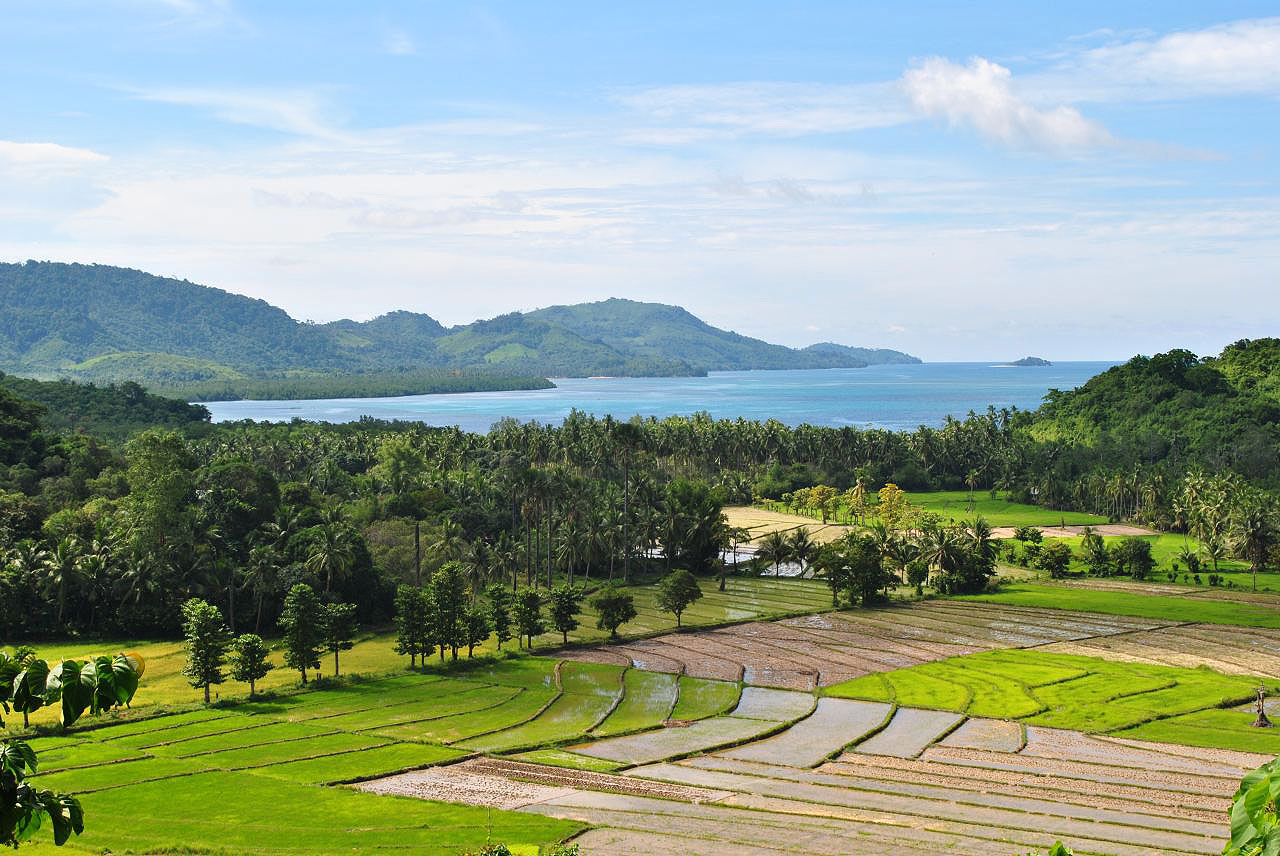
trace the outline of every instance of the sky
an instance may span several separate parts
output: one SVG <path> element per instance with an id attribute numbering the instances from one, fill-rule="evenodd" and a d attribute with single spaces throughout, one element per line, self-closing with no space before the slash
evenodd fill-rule
<path id="1" fill-rule="evenodd" d="M 396 308 L 424 312 L 449 325 L 542 306 L 619 297 L 680 304 L 714 325 L 793 346 L 822 341 L 903 349 L 929 360 L 1008 359 L 1030 353 L 1052 359 L 1119 359 L 1181 346 L 1206 355 L 1237 339 L 1280 334 L 1280 19 L 1275 2 L 752 2 L 275 2 L 228 0 L 0 0 L 0 261 L 42 259 L 123 265 L 269 300 L 301 320 L 366 319 Z"/>

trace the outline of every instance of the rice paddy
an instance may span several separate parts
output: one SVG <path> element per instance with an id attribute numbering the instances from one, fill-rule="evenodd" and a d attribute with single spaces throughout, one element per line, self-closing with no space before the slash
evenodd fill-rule
<path id="1" fill-rule="evenodd" d="M 447 854 L 474 848 L 491 836 L 528 855 L 573 835 L 587 855 L 629 849 L 687 856 L 709 842 L 718 852 L 864 854 L 892 852 L 1015 853 L 1063 839 L 1081 852 L 1125 856 L 1220 853 L 1225 805 L 1241 773 L 1280 750 L 1280 737 L 1252 728 L 1248 703 L 1260 681 L 1280 691 L 1280 630 L 1182 621 L 1166 600 L 1198 612 L 1271 610 L 1267 602 L 1043 586 L 1068 597 L 1146 598 L 1160 606 L 1147 617 L 976 600 L 950 600 L 681 631 L 618 644 L 568 649 L 556 658 L 514 656 L 423 673 L 396 674 L 159 716 L 128 716 L 32 741 L 43 762 L 39 784 L 79 793 L 91 819 L 75 850 L 241 852 L 324 854 L 368 849 Z"/>

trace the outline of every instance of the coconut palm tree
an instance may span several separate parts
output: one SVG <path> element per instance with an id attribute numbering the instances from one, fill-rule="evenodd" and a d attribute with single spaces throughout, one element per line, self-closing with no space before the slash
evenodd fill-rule
<path id="1" fill-rule="evenodd" d="M 803 525 L 793 530 L 788 537 L 788 546 L 791 560 L 797 562 L 801 567 L 802 572 L 812 561 L 818 551 L 819 546 L 814 540 L 808 528 Z"/>
<path id="2" fill-rule="evenodd" d="M 1237 552 L 1250 563 L 1253 590 L 1257 591 L 1257 573 L 1265 563 L 1268 555 L 1278 536 L 1275 523 L 1276 510 L 1274 501 L 1260 493 L 1253 493 L 1242 500 L 1233 516 L 1232 532 Z"/>
<path id="3" fill-rule="evenodd" d="M 79 537 L 72 535 L 62 538 L 45 557 L 42 564 L 47 587 L 56 593 L 57 606 L 56 623 L 60 628 L 63 623 L 68 592 L 79 587 L 85 578 L 83 559 L 84 553 L 82 541 Z"/>
<path id="4" fill-rule="evenodd" d="M 777 529 L 766 534 L 758 543 L 756 557 L 763 562 L 773 565 L 776 577 L 780 575 L 780 564 L 791 560 L 791 544 L 785 533 Z"/>
<path id="5" fill-rule="evenodd" d="M 330 592 L 334 578 L 343 578 L 355 562 L 355 548 L 350 530 L 344 523 L 331 519 L 317 527 L 317 536 L 311 544 L 304 564 L 307 569 L 315 573 L 324 575 L 326 595 Z"/>

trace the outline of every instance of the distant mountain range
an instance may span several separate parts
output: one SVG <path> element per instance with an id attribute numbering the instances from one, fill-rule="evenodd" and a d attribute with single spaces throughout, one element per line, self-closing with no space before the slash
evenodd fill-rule
<path id="1" fill-rule="evenodd" d="M 343 320 L 321 325 L 299 322 L 271 304 L 218 289 L 113 266 L 31 262 L 0 265 L 0 370 L 32 376 L 102 381 L 133 380 L 159 386 L 297 376 L 432 371 L 512 376 L 695 375 L 721 370 L 859 367 L 877 363 L 917 363 L 918 358 L 893 350 L 854 348 L 827 342 L 796 350 L 712 327 L 680 307 L 618 299 L 518 313 L 448 328 L 424 314 L 397 310 L 366 322 Z"/>

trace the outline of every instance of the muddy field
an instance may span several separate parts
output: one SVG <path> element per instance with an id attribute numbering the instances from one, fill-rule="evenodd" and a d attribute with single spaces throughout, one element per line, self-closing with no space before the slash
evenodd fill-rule
<path id="1" fill-rule="evenodd" d="M 1028 647 L 1087 640 L 1101 651 L 1108 636 L 1130 639 L 1142 631 L 1160 632 L 1163 622 L 1062 610 L 937 601 L 904 607 L 806 616 L 771 622 L 754 622 L 719 629 L 673 633 L 646 640 L 573 651 L 573 659 L 612 664 L 632 663 L 635 667 L 807 692 L 864 675 L 995 648 Z"/>
<path id="2" fill-rule="evenodd" d="M 1245 628 L 1211 624 L 1192 624 L 1158 628 L 1119 635 L 1060 642 L 1045 646 L 1045 650 L 1099 657 L 1113 660 L 1170 665 L 1192 668 L 1203 666 L 1223 673 L 1272 677 L 1280 677 L 1280 631 L 1260 628 Z"/>
<path id="3" fill-rule="evenodd" d="M 819 854 L 948 853 L 987 856 L 1045 848 L 1056 839 L 1068 841 L 1080 852 L 1118 856 L 1220 853 L 1224 817 L 1240 775 L 1265 759 L 1258 755 L 1140 743 L 1030 726 L 1024 744 L 1020 727 L 990 720 L 970 720 L 957 729 L 936 712 L 901 708 L 878 734 L 839 755 L 839 744 L 876 727 L 888 707 L 856 703 L 852 706 L 820 704 L 812 715 L 776 736 L 675 761 L 656 760 L 617 774 L 554 768 L 487 758 L 392 777 L 360 786 L 378 792 L 454 800 L 580 820 L 601 826 L 578 839 L 584 854 L 613 854 L 621 845 L 656 854 Z M 726 739 L 725 717 L 702 724 Z M 686 732 L 690 729 L 668 729 L 658 734 Z"/>

